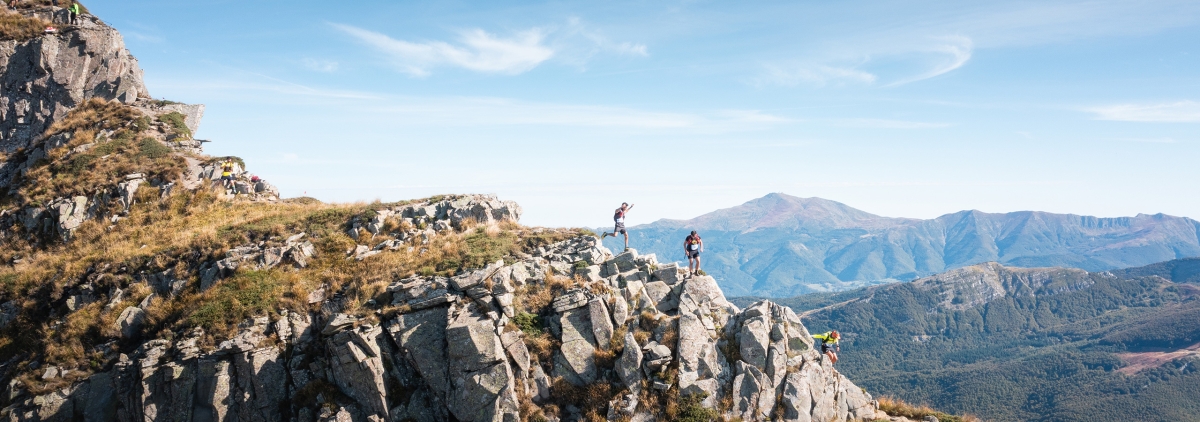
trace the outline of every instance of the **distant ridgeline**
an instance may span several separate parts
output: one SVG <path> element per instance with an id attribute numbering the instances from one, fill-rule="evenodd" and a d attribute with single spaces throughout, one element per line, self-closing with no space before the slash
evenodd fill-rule
<path id="1" fill-rule="evenodd" d="M 798 312 L 807 326 L 815 330 L 839 329 L 845 336 L 839 368 L 869 390 L 895 392 L 905 401 L 929 403 L 946 411 L 966 411 L 992 421 L 1055 421 L 1200 420 L 1200 321 L 1200 259 L 1184 259 L 1111 272 L 1090 272 L 1059 268 L 1018 269 L 987 262 L 912 282 L 870 287 L 846 292 L 813 294 L 779 301 Z"/>
<path id="2" fill-rule="evenodd" d="M 689 231 L 698 230 L 705 240 L 704 267 L 730 296 L 786 297 L 815 292 L 841 291 L 894 281 L 906 281 L 956 268 L 992 261 L 1015 267 L 1065 267 L 1099 271 L 1138 266 L 1175 259 L 1200 256 L 1200 221 L 1158 214 L 1116 218 L 1106 218 L 1027 211 L 1002 214 L 963 211 L 928 220 L 881 217 L 821 198 L 800 198 L 775 193 L 729 209 L 715 211 L 690 220 L 663 220 L 630 228 L 630 246 L 655 254 L 665 260 L 683 260 L 681 243 Z M 609 239 L 606 245 L 611 248 L 619 247 L 621 241 Z"/>

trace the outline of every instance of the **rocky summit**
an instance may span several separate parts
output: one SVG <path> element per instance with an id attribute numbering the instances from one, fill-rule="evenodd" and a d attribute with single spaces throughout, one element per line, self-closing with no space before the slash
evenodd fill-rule
<path id="1" fill-rule="evenodd" d="M 275 186 L 248 172 L 243 159 L 207 156 L 196 138 L 204 106 L 150 100 L 137 65 L 118 33 L 98 18 L 85 14 L 79 23 L 19 39 L 0 37 L 0 80 L 0 274 L 0 417 L 13 421 L 470 421 L 689 420 L 795 421 L 906 420 L 880 411 L 880 404 L 821 357 L 799 315 L 766 300 L 741 308 L 729 302 L 713 277 L 687 275 L 679 266 L 630 249 L 614 255 L 588 230 L 521 227 L 521 206 L 489 195 L 446 195 L 392 203 L 326 204 L 311 198 L 281 198 Z M 37 26 L 64 10 L 30 2 L 19 11 L 3 10 L 7 19 Z M 234 162 L 224 181 L 222 163 Z"/>
<path id="2" fill-rule="evenodd" d="M 522 401 L 561 403 L 560 393 L 604 384 L 617 392 L 602 410 L 568 405 L 561 410 L 561 420 L 573 420 L 590 410 L 610 419 L 657 420 L 649 403 L 668 390 L 699 399 L 698 405 L 741 420 L 835 421 L 874 418 L 877 411 L 871 397 L 819 357 L 801 320 L 787 308 L 764 301 L 741 310 L 727 302 L 711 277 L 683 277 L 675 267 L 629 251 L 614 257 L 591 236 L 551 244 L 538 254 L 509 263 L 501 262 L 451 277 L 413 277 L 395 281 L 386 288 L 400 312 L 377 322 L 337 312 L 281 313 L 249 319 L 239 326 L 236 335 L 210 351 L 200 351 L 200 332 L 177 340 L 153 339 L 120 356 L 112 368 L 46 395 L 30 396 L 13 387 L 14 403 L 4 411 L 14 420 L 375 420 L 462 421 L 524 420 Z M 515 291 L 544 289 L 555 273 L 575 274 L 582 282 L 553 299 L 546 320 L 551 341 L 561 346 L 547 353 L 528 344 L 528 332 L 513 329 Z M 318 298 L 314 304 L 327 311 L 329 305 Z M 316 389 L 319 397 L 297 398 Z M 325 401 L 333 406 L 311 406 Z"/>

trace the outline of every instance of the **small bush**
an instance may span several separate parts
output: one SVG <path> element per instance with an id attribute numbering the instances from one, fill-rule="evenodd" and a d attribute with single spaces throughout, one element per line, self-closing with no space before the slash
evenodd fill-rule
<path id="1" fill-rule="evenodd" d="M 532 336 L 538 336 L 544 333 L 542 329 L 543 325 L 541 317 L 534 314 L 522 312 L 515 315 L 512 320 L 525 334 Z"/>
<path id="2" fill-rule="evenodd" d="M 158 121 L 168 124 L 174 133 L 185 138 L 192 138 L 192 131 L 185 124 L 186 116 L 178 112 L 171 112 L 158 116 Z"/>
<path id="3" fill-rule="evenodd" d="M 677 411 L 672 419 L 681 422 L 709 422 L 717 420 L 719 413 L 715 410 L 704 407 L 701 403 L 708 395 L 701 393 L 682 396 L 678 399 Z"/>
<path id="4" fill-rule="evenodd" d="M 157 159 L 169 155 L 173 150 L 154 139 L 148 137 L 142 139 L 139 144 L 139 154 L 143 157 L 150 159 Z"/>
<path id="5" fill-rule="evenodd" d="M 482 268 L 489 264 L 501 259 L 515 251 L 516 241 L 516 235 L 507 232 L 492 236 L 485 232 L 476 232 L 464 237 L 467 247 L 460 265 L 464 268 Z"/>
<path id="6" fill-rule="evenodd" d="M 282 285 L 270 271 L 245 271 L 221 282 L 207 293 L 202 305 L 189 316 L 189 320 L 193 325 L 201 327 L 208 331 L 227 329 L 250 317 L 265 313 L 272 308 L 282 292 Z"/>

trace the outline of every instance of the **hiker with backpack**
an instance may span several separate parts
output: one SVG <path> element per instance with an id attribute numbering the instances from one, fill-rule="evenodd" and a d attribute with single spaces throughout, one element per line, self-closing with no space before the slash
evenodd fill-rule
<path id="1" fill-rule="evenodd" d="M 614 216 L 615 227 L 613 233 L 604 232 L 601 237 L 601 240 L 610 235 L 614 237 L 620 232 L 624 237 L 625 250 L 629 249 L 628 243 L 629 241 L 629 237 L 625 227 L 625 216 L 627 212 L 633 208 L 633 205 L 623 202 L 621 206 L 615 211 Z"/>
<path id="2" fill-rule="evenodd" d="M 821 334 L 812 336 L 815 340 L 820 340 L 821 353 L 829 359 L 832 364 L 836 364 L 838 358 L 836 353 L 840 353 L 840 344 L 839 346 L 840 334 L 835 330 Z"/>
<path id="3" fill-rule="evenodd" d="M 684 250 L 689 262 L 689 269 L 688 274 L 693 276 L 698 275 L 700 268 L 700 254 L 703 250 L 703 243 L 697 232 L 693 230 L 685 239 L 684 244 Z"/>
<path id="4" fill-rule="evenodd" d="M 221 180 L 222 186 L 228 190 L 232 186 L 233 180 L 232 172 L 234 168 L 234 164 L 231 158 L 227 157 L 221 165 Z"/>

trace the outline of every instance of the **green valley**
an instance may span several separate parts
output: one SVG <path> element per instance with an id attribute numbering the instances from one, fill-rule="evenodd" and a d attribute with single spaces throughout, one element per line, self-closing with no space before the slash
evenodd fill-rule
<path id="1" fill-rule="evenodd" d="M 1056 268 L 1017 269 L 990 263 L 971 266 L 911 282 L 877 286 L 847 292 L 807 295 L 781 301 L 794 309 L 815 332 L 836 328 L 843 333 L 843 353 L 837 366 L 871 391 L 960 413 L 971 413 L 988 420 L 1014 421 L 1037 420 L 1055 421 L 1200 420 L 1200 401 L 1195 400 L 1200 383 L 1200 286 L 1192 283 L 1194 275 L 1186 270 L 1197 260 L 1179 260 L 1138 269 L 1103 272 Z M 1173 269 L 1179 281 L 1171 281 Z"/>

